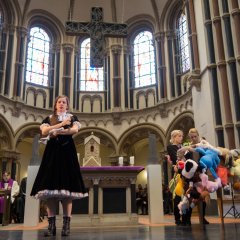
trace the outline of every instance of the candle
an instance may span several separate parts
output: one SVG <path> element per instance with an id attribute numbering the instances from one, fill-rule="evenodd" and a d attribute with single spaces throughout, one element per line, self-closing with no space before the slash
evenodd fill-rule
<path id="1" fill-rule="evenodd" d="M 78 161 L 80 166 L 80 153 L 77 153 Z"/>
<path id="2" fill-rule="evenodd" d="M 133 166 L 134 164 L 134 156 L 130 156 L 130 165 Z"/>
<path id="3" fill-rule="evenodd" d="M 119 157 L 119 166 L 123 166 L 123 157 Z"/>

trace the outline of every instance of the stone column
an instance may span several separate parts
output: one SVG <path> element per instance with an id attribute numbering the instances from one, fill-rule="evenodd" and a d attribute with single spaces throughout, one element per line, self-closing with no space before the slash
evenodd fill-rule
<path id="1" fill-rule="evenodd" d="M 63 44 L 62 47 L 63 45 L 64 58 L 63 71 L 62 86 L 62 90 L 63 94 L 69 97 L 71 96 L 71 88 L 70 90 L 71 84 L 71 58 L 73 50 L 73 45 L 71 44 Z"/>
<path id="2" fill-rule="evenodd" d="M 28 29 L 23 27 L 17 27 L 17 45 L 16 49 L 17 49 L 16 55 L 15 72 L 13 90 L 13 97 L 16 98 L 21 97 L 22 89 L 22 85 L 24 80 L 23 78 L 24 74 L 23 69 L 24 69 L 25 57 L 25 49 L 27 37 Z"/>
<path id="3" fill-rule="evenodd" d="M 129 65 L 129 57 L 131 53 L 131 49 L 130 47 L 125 45 L 123 49 L 124 55 L 123 61 L 124 61 L 123 65 L 124 73 L 123 79 L 124 85 L 124 94 L 125 92 L 124 101 L 124 106 L 127 110 L 129 107 L 130 90 L 131 92 L 132 90 L 129 84 L 129 75 L 127 69 L 128 71 Z"/>
<path id="4" fill-rule="evenodd" d="M 218 64 L 217 62 L 218 69 L 220 73 L 220 81 L 222 92 L 223 100 L 223 104 L 224 108 L 223 112 L 225 116 L 225 127 L 228 143 L 228 147 L 231 149 L 235 148 L 234 128 L 232 119 L 232 115 L 230 99 L 229 90 L 227 71 L 225 57 L 223 39 L 221 23 L 221 18 L 219 13 L 219 9 L 218 0 L 214 0 L 212 1 L 213 5 L 213 24 L 215 28 L 216 36 L 216 42 L 218 46 L 217 48 L 218 52 Z"/>
<path id="5" fill-rule="evenodd" d="M 188 8 L 190 23 L 189 21 L 191 32 L 189 36 L 191 46 L 192 50 L 191 57 L 192 55 L 192 71 L 199 74 L 200 72 L 199 54 L 198 49 L 197 35 L 196 24 L 194 8 L 194 5 L 193 0 L 189 0 L 187 4 L 187 8 Z"/>
<path id="6" fill-rule="evenodd" d="M 237 52 L 235 53 L 237 58 L 238 62 L 240 62 L 240 33 L 239 29 L 240 23 L 240 11 L 239 7 L 238 0 L 231 0 L 232 5 L 232 9 L 231 13 L 233 20 L 233 25 L 235 29 L 236 39 L 235 38 L 237 45 Z"/>
<path id="7" fill-rule="evenodd" d="M 149 134 L 149 156 L 147 166 L 148 188 L 149 215 L 150 223 L 162 223 L 163 221 L 163 205 L 162 186 L 162 173 L 161 166 L 158 162 L 159 158 L 157 155 L 156 140 L 156 136 L 153 134 Z"/>
<path id="8" fill-rule="evenodd" d="M 93 214 L 98 214 L 99 207 L 98 203 L 99 205 L 99 198 L 98 200 L 99 190 L 99 183 L 100 179 L 96 178 L 95 180 L 94 178 L 93 185 Z"/>
<path id="9" fill-rule="evenodd" d="M 113 107 L 120 108 L 121 106 L 121 86 L 120 69 L 120 56 L 122 48 L 122 46 L 120 45 L 112 45 L 111 48 L 113 55 L 113 92 Z"/>
<path id="10" fill-rule="evenodd" d="M 73 109 L 78 110 L 79 108 L 79 100 L 78 102 L 79 97 L 80 81 L 79 83 L 80 77 L 80 70 L 81 72 L 80 65 L 80 50 L 78 46 L 76 46 L 74 52 L 74 74 L 73 91 Z"/>
<path id="11" fill-rule="evenodd" d="M 168 50 L 169 67 L 169 72 L 170 70 L 169 74 L 170 86 L 170 91 L 171 97 L 175 98 L 174 97 L 176 96 L 175 91 L 175 85 L 174 72 L 173 53 L 173 45 L 174 33 L 172 32 L 168 32 L 167 34 Z"/>
<path id="12" fill-rule="evenodd" d="M 160 97 L 161 99 L 165 99 L 167 97 L 167 93 L 166 74 L 166 69 L 165 50 L 164 51 L 165 44 L 165 34 L 164 32 L 160 32 L 154 36 L 157 43 L 157 49 L 158 65 L 157 69 L 158 69 L 159 82 L 160 82 L 159 86 L 160 90 Z"/>

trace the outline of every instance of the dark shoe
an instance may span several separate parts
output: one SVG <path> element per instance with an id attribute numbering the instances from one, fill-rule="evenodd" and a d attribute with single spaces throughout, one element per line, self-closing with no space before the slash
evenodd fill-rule
<path id="1" fill-rule="evenodd" d="M 209 222 L 204 218 L 203 220 L 203 224 L 209 224 Z"/>
<path id="2" fill-rule="evenodd" d="M 49 223 L 48 228 L 46 232 L 44 232 L 44 235 L 45 237 L 54 236 L 56 235 L 56 223 L 55 225 L 56 221 L 56 217 L 55 216 L 53 217 L 48 217 L 48 221 Z"/>
<path id="3" fill-rule="evenodd" d="M 179 220 L 174 222 L 176 223 L 175 224 L 178 226 L 179 226 L 183 223 Z"/>
<path id="4" fill-rule="evenodd" d="M 186 225 L 187 226 L 191 226 L 191 222 L 187 222 Z"/>
<path id="5" fill-rule="evenodd" d="M 63 217 L 63 225 L 61 235 L 64 236 L 68 236 L 70 233 L 70 217 L 65 217 L 67 216 Z"/>

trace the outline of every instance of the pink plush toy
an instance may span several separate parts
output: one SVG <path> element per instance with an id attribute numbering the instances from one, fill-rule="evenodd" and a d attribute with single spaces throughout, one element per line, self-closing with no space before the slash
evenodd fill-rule
<path id="1" fill-rule="evenodd" d="M 202 181 L 202 187 L 207 189 L 209 193 L 215 192 L 218 188 L 222 187 L 221 180 L 219 177 L 215 179 L 214 183 L 213 181 L 209 181 L 208 178 L 208 177 L 205 173 L 201 173 L 200 175 L 199 173 L 199 176 Z"/>

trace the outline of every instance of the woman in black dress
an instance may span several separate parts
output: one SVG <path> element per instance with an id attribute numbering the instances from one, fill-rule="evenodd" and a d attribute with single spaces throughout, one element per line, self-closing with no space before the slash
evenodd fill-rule
<path id="1" fill-rule="evenodd" d="M 54 113 L 43 120 L 42 124 L 40 128 L 43 136 L 48 136 L 47 144 L 43 156 L 41 164 L 30 195 L 38 199 L 45 200 L 47 205 L 48 220 L 49 224 L 47 233 L 45 231 L 45 236 L 56 236 L 56 209 L 60 200 L 63 208 L 63 221 L 62 236 L 68 236 L 70 232 L 70 221 L 72 209 L 72 199 L 79 199 L 88 196 L 84 184 L 81 174 L 77 154 L 72 135 L 78 132 L 81 126 L 76 116 L 73 115 L 67 112 L 69 108 L 69 99 L 65 96 L 60 96 L 56 98 L 54 106 Z"/>

